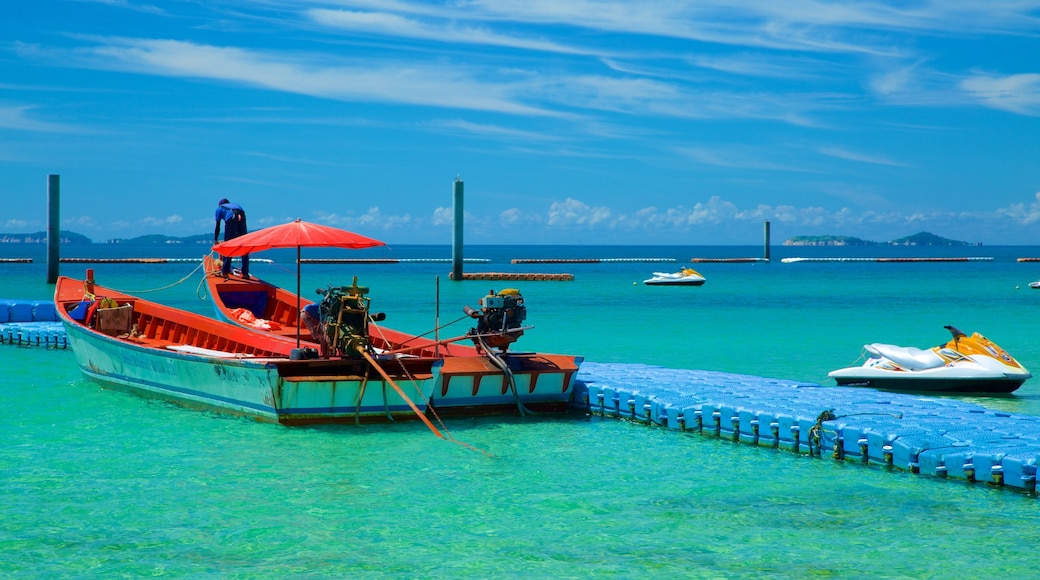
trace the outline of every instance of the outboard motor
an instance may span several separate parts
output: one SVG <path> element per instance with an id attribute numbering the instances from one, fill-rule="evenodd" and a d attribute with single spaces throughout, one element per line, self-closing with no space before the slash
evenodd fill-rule
<path id="1" fill-rule="evenodd" d="M 464 307 L 464 313 L 477 320 L 477 327 L 467 333 L 472 336 L 473 342 L 480 348 L 497 348 L 504 352 L 510 344 L 516 341 L 523 333 L 522 323 L 526 318 L 526 309 L 523 298 L 517 289 L 504 289 L 496 294 L 492 289 L 489 294 L 480 300 L 481 307 L 478 311 L 468 306 Z"/>
<path id="2" fill-rule="evenodd" d="M 334 356 L 354 358 L 360 358 L 360 351 L 370 352 L 369 320 L 381 321 L 385 319 L 385 313 L 377 313 L 370 316 L 370 299 L 365 296 L 370 289 L 357 285 L 356 275 L 351 286 L 329 287 L 325 289 L 318 289 L 318 294 L 323 296 L 322 300 L 305 308 L 303 319 L 311 333 L 320 345 L 320 357 L 327 358 Z"/>

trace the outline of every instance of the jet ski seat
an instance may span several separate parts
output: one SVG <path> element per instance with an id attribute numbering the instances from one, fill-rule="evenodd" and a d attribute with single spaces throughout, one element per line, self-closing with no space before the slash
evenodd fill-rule
<path id="1" fill-rule="evenodd" d="M 872 355 L 886 358 L 909 370 L 921 370 L 942 367 L 946 362 L 930 349 L 922 349 L 914 347 L 908 347 L 879 343 L 864 345 L 865 350 Z"/>

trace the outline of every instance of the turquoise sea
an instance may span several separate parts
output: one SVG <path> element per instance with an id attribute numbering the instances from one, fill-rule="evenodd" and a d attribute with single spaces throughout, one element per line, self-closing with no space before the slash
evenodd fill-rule
<path id="1" fill-rule="evenodd" d="M 80 376 L 71 352 L 4 345 L 0 471 L 0 576 L 29 578 L 122 577 L 464 577 L 880 578 L 1029 577 L 1037 575 L 1040 503 L 1025 493 L 806 456 L 586 415 L 452 419 L 445 424 L 454 437 L 488 453 L 438 440 L 419 422 L 381 426 L 288 428 L 202 413 L 102 389 Z M 492 290 L 516 286 L 527 300 L 529 330 L 515 348 L 579 354 L 589 361 L 723 371 L 828 384 L 827 371 L 855 363 L 865 342 L 885 342 L 925 348 L 947 340 L 946 324 L 987 335 L 1040 376 L 1040 292 L 1027 285 L 1040 278 L 1040 264 L 1016 260 L 1040 256 L 1040 247 L 893 248 L 805 248 L 773 246 L 769 263 L 692 263 L 708 280 L 703 287 L 647 287 L 640 283 L 654 271 L 674 271 L 694 258 L 762 257 L 762 246 L 469 246 L 466 272 L 572 272 L 574 282 L 451 282 L 449 263 L 424 261 L 451 258 L 450 246 L 397 246 L 360 251 L 303 249 L 304 258 L 399 258 L 396 264 L 302 264 L 304 295 L 329 284 L 369 285 L 374 310 L 387 313 L 386 325 L 421 334 L 453 321 L 439 336 L 459 336 L 470 327 L 461 310 Z M 209 315 L 196 260 L 156 264 L 62 263 L 61 274 L 79 277 L 90 267 L 99 283 Z M 34 258 L 34 263 L 0 263 L 0 298 L 50 299 L 43 246 L 2 245 L 0 258 Z M 97 246 L 61 248 L 63 257 L 201 259 L 206 246 Z M 288 288 L 296 287 L 295 251 L 255 253 L 252 273 Z M 1040 414 L 1040 378 L 1033 378 L 1012 396 L 963 399 L 1014 413 Z M 783 257 L 969 257 L 993 258 L 967 262 L 780 262 Z M 598 263 L 512 264 L 511 259 L 668 258 L 676 262 L 611 261 Z"/>

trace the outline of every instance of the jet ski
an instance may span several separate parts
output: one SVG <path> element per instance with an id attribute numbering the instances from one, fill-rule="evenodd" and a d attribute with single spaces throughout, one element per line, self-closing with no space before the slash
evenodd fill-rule
<path id="1" fill-rule="evenodd" d="M 652 278 L 643 281 L 645 285 L 674 285 L 697 286 L 703 285 L 706 279 L 694 269 L 690 268 L 683 268 L 680 272 L 674 273 L 654 272 Z"/>
<path id="2" fill-rule="evenodd" d="M 969 336 L 953 326 L 944 326 L 952 335 L 950 342 L 928 349 L 923 349 L 878 343 L 864 345 L 864 350 L 868 357 L 862 365 L 835 370 L 828 374 L 840 386 L 862 386 L 885 390 L 950 393 L 1012 393 L 1033 375 L 1003 349 L 977 332 Z"/>

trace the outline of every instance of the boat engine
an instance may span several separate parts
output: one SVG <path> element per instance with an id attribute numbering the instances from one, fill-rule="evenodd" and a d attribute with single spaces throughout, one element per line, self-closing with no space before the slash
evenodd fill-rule
<path id="1" fill-rule="evenodd" d="M 367 287 L 358 286 L 356 275 L 351 286 L 330 286 L 326 289 L 318 289 L 318 294 L 324 296 L 319 303 L 310 305 L 306 308 L 303 319 L 311 333 L 320 345 L 320 357 L 325 358 L 333 356 L 356 358 L 361 356 L 360 351 L 370 352 L 369 320 L 380 321 L 385 319 L 385 313 L 370 314 L 370 299 L 365 296 L 369 291 Z"/>
<path id="2" fill-rule="evenodd" d="M 526 309 L 523 298 L 517 289 L 504 289 L 497 293 L 493 290 L 479 301 L 481 306 L 479 310 L 466 306 L 463 311 L 472 318 L 477 319 L 477 327 L 468 332 L 475 344 L 481 349 L 498 348 L 503 352 L 523 334 L 522 322 L 526 319 Z"/>

